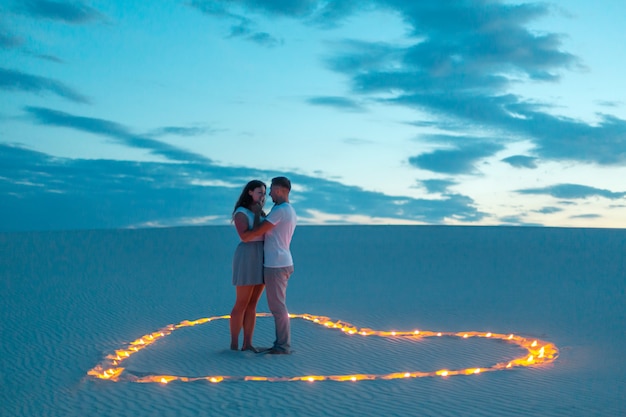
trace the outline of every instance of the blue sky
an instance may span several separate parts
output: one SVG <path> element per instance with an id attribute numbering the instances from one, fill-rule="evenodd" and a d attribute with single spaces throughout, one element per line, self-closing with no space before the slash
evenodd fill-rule
<path id="1" fill-rule="evenodd" d="M 562 227 L 626 227 L 626 92 L 623 17 L 626 7 L 621 0 L 549 2 L 368 0 L 114 1 L 71 1 L 23 0 L 0 3 L 0 230 L 72 229 L 227 224 L 240 188 L 250 179 L 270 180 L 275 175 L 288 175 L 294 184 L 292 199 L 301 224 L 346 224 L 540 225 Z"/>

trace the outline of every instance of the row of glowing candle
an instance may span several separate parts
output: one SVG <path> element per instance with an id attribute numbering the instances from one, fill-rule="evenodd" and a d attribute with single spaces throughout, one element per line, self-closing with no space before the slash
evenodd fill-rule
<path id="1" fill-rule="evenodd" d="M 446 336 L 466 339 L 474 337 L 501 340 L 518 346 L 526 350 L 526 354 L 512 360 L 498 363 L 492 366 L 452 370 L 444 369 L 428 372 L 417 371 L 382 374 L 318 375 L 309 375 L 282 377 L 250 376 L 226 376 L 222 375 L 191 377 L 168 375 L 152 375 L 140 377 L 125 373 L 121 364 L 133 354 L 149 346 L 180 328 L 194 326 L 221 319 L 230 319 L 229 315 L 217 316 L 192 320 L 185 320 L 175 325 L 169 325 L 158 331 L 145 335 L 107 356 L 103 361 L 88 372 L 91 377 L 113 381 L 126 381 L 142 383 L 159 383 L 166 384 L 173 381 L 187 382 L 204 381 L 215 383 L 226 381 L 266 381 L 270 382 L 291 381 L 339 381 L 384 380 L 407 378 L 434 377 L 445 377 L 457 375 L 472 375 L 487 372 L 510 369 L 517 367 L 542 366 L 552 362 L 558 357 L 558 349 L 554 344 L 537 339 L 527 338 L 518 335 L 471 331 L 467 332 L 441 332 L 414 330 L 410 331 L 379 331 L 367 328 L 359 328 L 349 323 L 341 321 L 334 321 L 327 317 L 308 314 L 290 314 L 290 319 L 303 319 L 330 329 L 337 329 L 349 335 L 408 338 L 415 339 Z M 270 317 L 270 313 L 257 313 L 257 317 Z"/>

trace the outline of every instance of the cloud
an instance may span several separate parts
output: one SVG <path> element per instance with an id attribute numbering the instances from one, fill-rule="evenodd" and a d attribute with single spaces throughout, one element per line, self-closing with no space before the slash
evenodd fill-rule
<path id="1" fill-rule="evenodd" d="M 532 169 L 537 168 L 536 162 L 537 158 L 521 155 L 516 155 L 502 159 L 502 162 L 508 163 L 510 165 L 517 168 L 528 168 Z"/>
<path id="2" fill-rule="evenodd" d="M 325 58 L 325 63 L 331 70 L 349 75 L 354 77 L 370 73 L 375 73 L 387 70 L 393 74 L 395 69 L 399 68 L 402 64 L 406 48 L 382 42 L 368 42 L 350 39 L 346 39 L 339 42 L 334 42 L 332 45 L 337 49 L 335 53 Z M 372 84 L 359 85 L 355 77 L 352 84 L 353 89 L 362 93 L 366 93 L 370 90 L 377 91 L 378 89 L 375 85 L 377 79 L 373 78 L 368 81 Z M 388 89 L 386 84 L 379 86 L 384 91 Z M 395 72 L 396 75 L 401 76 L 401 74 Z M 381 78 L 377 81 L 383 81 Z M 389 85 L 389 89 L 393 88 Z"/>
<path id="3" fill-rule="evenodd" d="M 626 163 L 626 121 L 610 116 L 603 116 L 595 126 L 584 122 L 552 115 L 535 110 L 535 106 L 521 102 L 514 96 L 510 95 L 491 97 L 477 95 L 472 97 L 452 97 L 415 95 L 411 97 L 406 96 L 393 101 L 411 106 L 422 105 L 427 102 L 429 110 L 445 117 L 456 115 L 486 128 L 503 130 L 508 132 L 509 137 L 517 139 L 522 135 L 532 141 L 535 146 L 533 152 L 545 160 L 592 162 L 603 165 L 622 165 Z"/>
<path id="4" fill-rule="evenodd" d="M 64 61 L 60 58 L 56 56 L 47 54 L 40 54 L 31 52 L 31 51 L 26 50 L 23 52 L 34 57 L 40 59 L 51 62 L 58 63 L 64 63 Z"/>
<path id="5" fill-rule="evenodd" d="M 18 47 L 23 44 L 23 40 L 16 36 L 6 29 L 2 23 L 0 23 L 0 48 L 5 49 L 10 49 Z"/>
<path id="6" fill-rule="evenodd" d="M 217 131 L 208 127 L 193 127 L 171 126 L 166 126 L 156 129 L 152 130 L 148 135 L 155 137 L 170 135 L 185 137 L 189 137 L 198 136 L 205 134 L 212 134 Z"/>
<path id="7" fill-rule="evenodd" d="M 321 106 L 325 106 L 351 111 L 364 111 L 363 107 L 355 101 L 348 98 L 337 96 L 320 96 L 316 97 L 312 97 L 306 100 L 309 104 Z"/>
<path id="8" fill-rule="evenodd" d="M 452 180 L 432 179 L 427 180 L 423 180 L 418 182 L 430 193 L 446 193 L 448 188 L 452 186 L 457 184 L 457 182 Z"/>
<path id="9" fill-rule="evenodd" d="M 397 91 L 399 97 L 410 97 L 418 94 L 423 97 L 422 104 L 428 106 L 427 97 L 441 95 L 455 98 L 478 94 L 492 95 L 503 92 L 508 86 L 524 77 L 539 80 L 556 80 L 560 70 L 574 66 L 578 62 L 574 56 L 561 51 L 559 36 L 553 34 L 541 35 L 532 32 L 524 26 L 529 20 L 547 14 L 545 6 L 533 5 L 510 6 L 498 2 L 466 1 L 462 2 L 439 2 L 436 6 L 428 2 L 396 2 L 392 6 L 409 25 L 416 40 L 414 44 L 404 48 L 396 47 L 394 53 L 401 53 L 401 66 L 393 69 L 365 67 L 355 68 L 349 73 L 358 91 L 372 92 L 384 89 Z M 337 54 L 337 62 L 352 58 L 358 62 L 365 54 L 354 55 L 349 52 Z M 371 44 L 369 61 L 376 57 L 377 44 Z M 343 66 L 344 71 L 349 69 Z"/>
<path id="10" fill-rule="evenodd" d="M 518 130 L 534 137 L 536 145 L 534 152 L 544 159 L 565 160 L 588 162 L 594 162 L 601 165 L 626 165 L 626 120 L 619 119 L 611 116 L 602 116 L 601 120 L 595 125 L 591 125 L 578 121 L 529 111 L 525 113 L 527 120 L 519 124 Z"/>
<path id="11" fill-rule="evenodd" d="M 512 226 L 535 227 L 542 227 L 543 225 L 539 223 L 533 222 L 527 222 L 523 220 L 523 218 L 516 216 L 507 216 L 499 219 L 503 224 L 506 224 Z"/>
<path id="12" fill-rule="evenodd" d="M 181 217 L 189 213 L 200 214 L 207 211 L 206 207 L 211 205 L 213 196 L 220 202 L 220 188 L 211 193 L 208 188 L 192 186 L 183 174 L 188 171 L 183 164 L 172 165 L 168 164 L 140 163 L 131 161 L 83 160 L 57 158 L 20 148 L 0 145 L 0 159 L 2 163 L 0 170 L 0 191 L 6 196 L 0 228 L 4 230 L 29 230 L 111 228 L 127 227 L 148 220 L 160 220 Z M 19 166 L 4 163 L 8 161 L 19 162 Z M 215 174 L 219 175 L 217 168 Z"/>
<path id="13" fill-rule="evenodd" d="M 265 12 L 271 15 L 279 15 L 302 18 L 308 16 L 316 9 L 318 1 L 314 0 L 235 0 L 229 2 L 232 8 L 232 5 L 236 5 L 246 10 L 253 11 L 260 11 Z M 212 3 L 212 1 L 206 1 L 203 3 Z"/>
<path id="14" fill-rule="evenodd" d="M 260 45 L 271 47 L 277 46 L 282 44 L 283 42 L 279 39 L 266 32 L 255 32 L 246 38 Z"/>
<path id="15" fill-rule="evenodd" d="M 384 218 L 435 224 L 443 224 L 447 218 L 462 221 L 476 221 L 486 216 L 474 208 L 474 202 L 464 195 L 451 194 L 442 199 L 431 200 L 389 196 L 336 182 L 290 172 L 279 172 L 240 167 L 225 167 L 206 162 L 148 162 L 74 159 L 59 158 L 13 145 L 0 144 L 0 193 L 4 196 L 0 230 L 30 230 L 120 228 L 142 225 L 171 225 L 188 224 L 190 219 L 205 219 L 206 224 L 228 224 L 233 205 L 241 186 L 251 179 L 258 178 L 267 181 L 276 175 L 287 175 L 297 187 L 292 193 L 292 201 L 297 210 L 304 215 L 309 211 L 325 213 L 331 217 L 360 218 L 366 222 L 368 218 Z M 108 126 L 105 122 L 101 128 L 119 135 L 125 130 L 118 125 Z"/>
<path id="16" fill-rule="evenodd" d="M 484 142 L 486 143 L 480 143 L 460 146 L 455 149 L 449 149 L 439 150 L 410 157 L 408 163 L 414 167 L 439 173 L 452 174 L 470 174 L 476 171 L 475 164 L 483 159 L 504 148 L 500 145 Z"/>
<path id="17" fill-rule="evenodd" d="M 608 190 L 577 184 L 559 184 L 541 188 L 533 188 L 517 190 L 518 193 L 523 194 L 549 195 L 556 198 L 567 199 L 585 199 L 591 197 L 601 197 L 613 200 L 621 199 L 626 197 L 626 192 L 613 192 Z"/>
<path id="18" fill-rule="evenodd" d="M 361 215 L 371 217 L 394 218 L 436 224 L 442 223 L 445 219 L 452 218 L 462 221 L 476 221 L 482 219 L 486 214 L 476 210 L 473 199 L 459 194 L 448 194 L 444 199 L 435 200 L 388 196 L 381 193 L 363 190 L 359 187 L 348 186 L 335 182 L 291 173 L 292 182 L 306 187 L 307 192 L 294 196 L 294 201 L 303 206 L 325 213 L 340 215 Z"/>
<path id="19" fill-rule="evenodd" d="M 250 13 L 263 14 L 269 16 L 289 17 L 323 25 L 328 25 L 366 7 L 370 7 L 367 1 L 345 0 L 233 0 L 226 2 L 219 0 L 191 0 L 188 4 L 204 13 L 219 16 L 237 16 L 241 13 Z"/>
<path id="20" fill-rule="evenodd" d="M 50 126 L 64 127 L 103 136 L 114 139 L 119 142 L 131 147 L 147 150 L 156 155 L 162 156 L 175 161 L 209 163 L 210 159 L 198 154 L 146 137 L 133 134 L 127 127 L 111 121 L 95 118 L 76 116 L 68 113 L 41 107 L 26 107 L 25 110 L 29 115 L 39 123 Z"/>
<path id="21" fill-rule="evenodd" d="M 238 12 L 237 8 L 245 7 L 245 2 L 222 2 L 207 0 L 193 0 L 188 3 L 188 5 L 207 15 L 229 20 L 235 22 L 231 26 L 228 38 L 240 38 L 251 41 L 259 45 L 267 47 L 273 47 L 283 44 L 282 40 L 278 39 L 268 32 L 255 30 L 256 25 L 255 21 Z"/>
<path id="22" fill-rule="evenodd" d="M 603 217 L 597 214 L 580 214 L 582 215 L 578 215 L 570 216 L 570 218 L 575 219 L 595 219 Z"/>
<path id="23" fill-rule="evenodd" d="M 535 211 L 535 212 L 543 214 L 551 214 L 563 211 L 563 209 L 556 207 L 544 207 L 540 209 Z"/>
<path id="24" fill-rule="evenodd" d="M 520 216 L 505 216 L 498 219 L 504 224 L 510 225 L 521 226 L 525 225 L 524 221 L 523 220 Z"/>
<path id="25" fill-rule="evenodd" d="M 231 28 L 229 37 L 239 37 L 261 45 L 271 47 L 283 44 L 282 40 L 265 31 L 255 31 L 256 22 L 250 15 L 274 18 L 290 18 L 297 19 L 309 24 L 325 28 L 333 28 L 342 20 L 356 12 L 361 12 L 366 9 L 372 7 L 373 3 L 367 1 L 347 0 L 326 0 L 322 1 L 316 0 L 233 0 L 226 2 L 218 0 L 191 0 L 187 4 L 191 7 L 207 15 L 236 22 Z"/>
<path id="26" fill-rule="evenodd" d="M 282 40 L 278 39 L 267 32 L 255 31 L 253 28 L 254 24 L 251 20 L 242 17 L 234 18 L 240 22 L 238 24 L 231 26 L 229 38 L 237 38 L 237 37 L 245 39 L 266 47 L 273 47 L 283 44 Z"/>
<path id="27" fill-rule="evenodd" d="M 615 108 L 624 106 L 624 102 L 620 101 L 602 100 L 596 100 L 595 103 L 601 106 Z"/>
<path id="28" fill-rule="evenodd" d="M 0 49 L 9 49 L 18 48 L 24 46 L 25 42 L 22 38 L 15 35 L 5 27 L 4 23 L 0 20 Z M 37 58 L 59 63 L 63 62 L 59 58 L 51 55 L 41 54 L 31 51 L 25 48 L 21 51 L 26 54 Z"/>
<path id="29" fill-rule="evenodd" d="M 28 74 L 20 71 L 7 69 L 0 67 L 0 89 L 8 91 L 17 91 L 37 93 L 49 92 L 78 103 L 89 103 L 88 99 L 71 88 L 60 82 L 52 79 Z"/>
<path id="30" fill-rule="evenodd" d="M 371 9 L 385 10 L 400 16 L 406 25 L 409 37 L 397 44 L 350 39 L 329 43 L 335 50 L 324 59 L 329 69 L 347 76 L 350 82 L 351 93 L 376 97 L 382 102 L 414 108 L 429 114 L 438 127 L 461 133 L 471 124 L 489 131 L 507 132 L 500 141 L 526 139 L 534 143 L 536 156 L 544 160 L 593 162 L 603 165 L 621 165 L 626 163 L 626 120 L 601 115 L 601 122 L 594 125 L 548 113 L 549 104 L 530 101 L 509 92 L 513 86 L 531 80 L 537 82 L 557 82 L 565 71 L 584 69 L 581 59 L 563 49 L 562 35 L 533 30 L 534 22 L 550 13 L 551 7 L 544 3 L 511 4 L 503 1 L 470 0 L 454 2 L 429 2 L 374 0 L 364 2 L 346 1 L 321 1 L 244 0 L 228 2 L 198 0 L 190 2 L 192 6 L 205 13 L 237 20 L 249 29 L 241 31 L 248 36 L 251 32 L 249 15 L 262 14 L 267 16 L 297 19 L 305 23 L 315 23 L 322 27 L 332 27 L 351 15 Z M 413 161 L 437 167 L 437 162 L 446 152 L 440 152 Z M 534 160 L 517 158 L 504 161 L 516 167 L 534 168 Z M 348 106 L 352 99 L 333 98 L 334 102 L 320 98 L 320 105 Z M 455 151 L 449 151 L 448 157 L 456 157 Z M 444 172 L 459 172 L 446 167 Z"/>
<path id="31" fill-rule="evenodd" d="M 413 44 L 408 46 L 359 41 L 342 42 L 327 60 L 330 69 L 342 73 L 350 79 L 353 93 L 376 96 L 382 94 L 387 97 L 382 101 L 414 108 L 433 115 L 440 127 L 460 131 L 470 124 L 489 130 L 505 131 L 512 141 L 524 137 L 534 142 L 538 156 L 547 160 L 592 161 L 599 164 L 616 165 L 626 163 L 626 121 L 605 115 L 597 126 L 546 113 L 547 104 L 530 102 L 507 91 L 515 84 L 529 80 L 544 82 L 557 82 L 564 71 L 580 69 L 582 65 L 576 56 L 563 51 L 561 37 L 556 34 L 533 32 L 528 24 L 547 14 L 550 8 L 541 4 L 510 5 L 499 2 L 468 1 L 462 2 L 382 2 L 378 3 L 401 14 L 412 31 Z"/>
<path id="32" fill-rule="evenodd" d="M 80 2 L 76 1 L 71 2 L 43 0 L 21 0 L 15 8 L 15 12 L 23 13 L 35 18 L 41 18 L 53 20 L 57 20 L 72 24 L 80 24 L 103 19 L 102 15 L 95 9 Z"/>

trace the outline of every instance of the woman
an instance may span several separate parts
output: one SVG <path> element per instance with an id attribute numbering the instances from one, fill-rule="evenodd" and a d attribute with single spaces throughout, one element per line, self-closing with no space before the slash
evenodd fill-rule
<path id="1" fill-rule="evenodd" d="M 233 274 L 232 281 L 236 288 L 236 300 L 230 316 L 231 350 L 238 350 L 239 333 L 243 327 L 243 340 L 242 351 L 249 350 L 255 352 L 259 351 L 251 344 L 256 320 L 256 307 L 259 299 L 264 289 L 263 276 L 263 235 L 249 242 L 240 242 L 236 249 L 233 260 Z M 245 186 L 235 206 L 233 213 L 233 221 L 240 238 L 243 232 L 252 228 L 266 216 L 262 209 L 265 202 L 266 184 L 258 180 L 252 180 Z"/>

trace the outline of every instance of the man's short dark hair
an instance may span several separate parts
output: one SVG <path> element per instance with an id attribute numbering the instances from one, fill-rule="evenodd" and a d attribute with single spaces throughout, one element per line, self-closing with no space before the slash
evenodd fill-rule
<path id="1" fill-rule="evenodd" d="M 284 187 L 288 189 L 289 190 L 291 190 L 291 183 L 289 179 L 281 176 L 282 177 L 276 177 L 271 180 L 271 185 L 274 185 Z"/>

